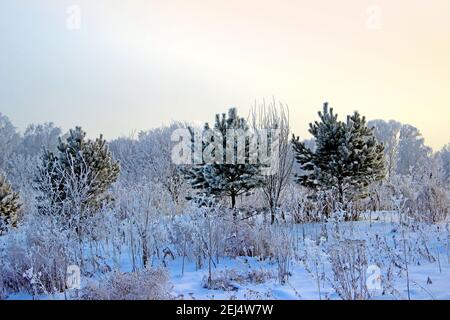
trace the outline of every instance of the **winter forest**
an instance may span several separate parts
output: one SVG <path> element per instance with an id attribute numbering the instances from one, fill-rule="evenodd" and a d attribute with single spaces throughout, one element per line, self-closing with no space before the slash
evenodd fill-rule
<path id="1" fill-rule="evenodd" d="M 372 120 L 359 113 L 341 114 L 328 103 L 317 107 L 316 121 L 309 125 L 309 136 L 299 136 L 292 129 L 293 120 L 286 105 L 275 100 L 255 104 L 249 114 L 241 114 L 238 109 L 224 109 L 222 114 L 204 114 L 204 127 L 183 121 L 107 141 L 101 136 L 90 139 L 81 126 L 65 132 L 55 123 L 31 124 L 21 133 L 4 113 L 0 115 L 0 299 L 150 300 L 233 299 L 255 300 L 274 299 L 354 300 L 377 299 L 450 299 L 450 143 L 440 150 L 434 150 L 426 145 L 419 128 L 393 120 Z M 180 129 L 188 133 L 184 151 L 185 163 L 174 162 L 181 139 L 173 133 Z M 264 144 L 269 145 L 270 171 L 264 171 L 269 165 L 258 157 Z M 228 152 L 243 162 L 223 161 Z M 212 135 L 196 144 L 195 136 L 205 137 L 211 131 Z M 230 130 L 241 132 L 237 137 L 227 135 Z M 204 158 L 195 160 L 195 149 Z M 242 149 L 234 143 L 241 138 Z M 205 162 L 206 154 L 213 158 Z"/>

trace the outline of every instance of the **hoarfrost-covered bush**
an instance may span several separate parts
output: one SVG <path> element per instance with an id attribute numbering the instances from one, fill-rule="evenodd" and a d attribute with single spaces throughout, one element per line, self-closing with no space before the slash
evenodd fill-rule
<path id="1" fill-rule="evenodd" d="M 149 268 L 130 273 L 114 272 L 105 279 L 97 284 L 89 283 L 81 290 L 81 299 L 86 300 L 168 300 L 173 298 L 170 294 L 169 276 L 164 269 L 147 269 Z"/>
<path id="2" fill-rule="evenodd" d="M 431 173 L 419 175 L 392 175 L 389 180 L 381 184 L 372 185 L 370 196 L 362 205 L 362 210 L 373 211 L 378 211 L 382 210 L 391 211 L 396 211 L 399 213 L 407 212 L 410 216 L 419 221 L 431 223 L 441 222 L 446 220 L 450 213 L 450 190 L 449 186 L 441 182 L 439 177 L 435 177 L 435 175 Z M 399 199 L 403 201 L 399 208 Z"/>
<path id="3" fill-rule="evenodd" d="M 368 299 L 369 295 L 366 283 L 366 273 L 368 264 L 365 252 L 365 245 L 363 241 L 357 240 L 343 240 L 331 248 L 330 252 L 329 252 L 334 278 L 333 286 L 341 298 L 345 300 L 363 300 Z"/>
<path id="4" fill-rule="evenodd" d="M 26 155 L 18 153 L 13 153 L 10 157 L 7 162 L 5 171 L 9 181 L 14 189 L 15 190 L 20 193 L 23 206 L 23 214 L 32 211 L 36 205 L 35 197 L 36 199 L 36 192 L 33 186 L 33 181 L 36 175 L 39 159 L 38 155 Z"/>
<path id="5" fill-rule="evenodd" d="M 54 228 L 53 231 L 45 229 L 43 225 L 31 224 L 22 228 L 26 229 L 8 235 L 0 259 L 2 262 L 0 266 L 1 281 L 0 285 L 6 292 L 11 293 L 23 292 L 28 293 L 34 296 L 41 294 L 51 294 L 65 291 L 65 284 L 67 265 L 76 264 L 76 256 L 74 252 L 76 245 L 76 241 L 69 240 L 66 233 L 57 232 Z"/>
<path id="6" fill-rule="evenodd" d="M 419 220 L 423 220 L 427 222 L 435 222 L 444 221 L 450 213 L 450 191 L 443 188 L 436 184 L 427 184 L 422 187 L 416 199 L 416 207 L 417 217 Z"/>
<path id="7" fill-rule="evenodd" d="M 142 132 L 139 132 L 137 139 L 129 138 L 121 138 L 111 141 L 110 148 L 115 158 L 121 162 L 121 175 L 120 180 L 131 184 L 141 184 L 150 182 L 161 185 L 173 200 L 180 205 L 186 202 L 184 198 L 188 189 L 188 185 L 181 176 L 176 164 L 173 163 L 171 156 L 172 148 L 177 143 L 171 140 L 172 133 L 177 129 L 182 128 L 186 128 L 186 124 L 178 122 L 174 122 L 169 126 L 165 126 Z"/>
<path id="8" fill-rule="evenodd" d="M 268 226 L 262 225 L 256 225 L 249 221 L 239 221 L 234 223 L 229 223 L 226 225 L 229 233 L 226 249 L 227 255 L 232 257 L 243 256 L 259 257 L 263 259 L 271 256 L 270 245 L 270 234 Z"/>
<path id="9" fill-rule="evenodd" d="M 247 272 L 243 272 L 235 269 L 225 269 L 218 272 L 214 273 L 212 279 L 211 284 L 208 283 L 207 277 L 203 277 L 202 286 L 209 289 L 214 290 L 234 291 L 238 289 L 238 285 L 253 284 L 262 284 L 274 279 L 277 279 L 273 272 L 264 270 L 248 270 Z"/>
<path id="10" fill-rule="evenodd" d="M 115 190 L 117 201 L 118 216 L 122 222 L 126 239 L 125 240 L 131 251 L 133 270 L 149 266 L 153 256 L 162 257 L 165 246 L 169 241 L 169 225 L 170 216 L 175 215 L 178 211 L 177 205 L 168 193 L 161 185 L 149 181 L 148 183 L 138 184 L 130 186 L 125 186 L 121 184 Z"/>
<path id="11" fill-rule="evenodd" d="M 321 288 L 325 279 L 325 266 L 328 265 L 328 255 L 325 251 L 324 244 L 325 240 L 323 237 L 315 241 L 309 238 L 305 238 L 304 245 L 304 255 L 303 259 L 305 267 L 310 273 L 313 277 L 316 283 L 319 295 L 319 299 L 322 299 Z"/>
<path id="12" fill-rule="evenodd" d="M 403 209 L 418 221 L 422 221 L 432 223 L 443 221 L 450 215 L 450 189 L 436 180 L 428 177 L 423 177 L 418 180 L 411 176 L 395 176 L 387 186 L 391 191 L 391 200 L 400 198 L 404 199 L 404 204 Z M 393 210 L 397 209 L 395 203 L 391 204 Z"/>
<path id="13" fill-rule="evenodd" d="M 293 229 L 289 228 L 285 225 L 279 225 L 272 229 L 272 235 L 273 241 L 271 242 L 271 246 L 273 253 L 274 258 L 277 264 L 278 278 L 279 283 L 283 285 L 287 282 L 289 277 L 291 274 L 291 267 L 295 254 L 294 241 L 295 243 L 295 233 L 292 233 Z"/>

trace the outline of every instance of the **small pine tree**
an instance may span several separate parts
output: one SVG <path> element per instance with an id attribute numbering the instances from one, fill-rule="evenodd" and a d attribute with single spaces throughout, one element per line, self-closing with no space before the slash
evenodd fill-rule
<path id="1" fill-rule="evenodd" d="M 107 189 L 117 180 L 120 170 L 119 162 L 114 161 L 105 140 L 101 136 L 94 141 L 85 139 L 86 134 L 79 126 L 70 131 L 66 140 L 59 139 L 58 150 L 56 154 L 48 150 L 44 151 L 36 182 L 36 188 L 42 193 L 38 200 L 42 214 L 60 214 L 66 208 L 72 206 L 77 202 L 76 211 L 95 211 L 101 208 L 110 201 L 111 197 L 107 193 Z M 72 212 L 65 212 L 66 215 Z"/>
<path id="2" fill-rule="evenodd" d="M 19 194 L 13 191 L 11 186 L 3 174 L 0 173 L 0 234 L 6 231 L 8 226 L 16 226 L 19 210 L 21 206 L 19 199 Z"/>
<path id="3" fill-rule="evenodd" d="M 297 180 L 300 184 L 316 191 L 333 190 L 337 192 L 339 202 L 344 205 L 346 202 L 365 197 L 367 193 L 367 188 L 371 182 L 382 180 L 385 175 L 383 151 L 383 145 L 377 142 L 373 134 L 372 129 L 367 127 L 365 118 L 356 111 L 352 116 L 348 116 L 346 122 L 339 121 L 337 114 L 333 114 L 333 108 L 329 109 L 325 102 L 323 112 L 319 112 L 320 121 L 310 125 L 310 132 L 315 140 L 315 150 L 313 151 L 297 138 L 293 137 L 293 146 L 297 161 L 300 165 L 302 173 L 297 176 Z"/>
<path id="4" fill-rule="evenodd" d="M 223 142 L 223 159 L 216 159 L 217 161 L 213 163 L 204 163 L 199 165 L 195 165 L 189 169 L 184 171 L 185 177 L 190 181 L 193 188 L 202 190 L 199 194 L 203 195 L 222 196 L 228 196 L 231 200 L 231 207 L 235 208 L 236 202 L 236 198 L 240 195 L 249 193 L 253 189 L 261 185 L 263 181 L 260 172 L 261 165 L 257 163 L 250 163 L 251 158 L 257 159 L 252 152 L 257 152 L 251 145 L 251 138 L 245 140 L 245 151 L 238 150 L 236 143 L 232 142 L 233 147 L 234 163 L 226 163 L 227 143 L 227 134 L 228 130 L 242 130 L 247 136 L 251 136 L 250 129 L 245 119 L 239 117 L 235 108 L 231 108 L 228 113 L 221 116 L 217 114 L 215 119 L 214 130 L 220 135 Z M 245 152 L 244 157 L 246 163 L 237 163 L 238 153 L 242 156 L 242 152 Z M 204 127 L 205 131 L 211 128 L 207 122 Z M 192 136 L 194 134 L 191 129 Z"/>

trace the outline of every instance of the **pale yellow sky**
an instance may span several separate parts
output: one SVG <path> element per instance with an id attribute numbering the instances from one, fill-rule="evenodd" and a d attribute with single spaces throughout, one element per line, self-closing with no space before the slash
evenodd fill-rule
<path id="1" fill-rule="evenodd" d="M 30 122 L 54 121 L 66 129 L 80 123 L 92 136 L 102 132 L 109 138 L 129 134 L 133 129 L 142 130 L 175 120 L 212 121 L 214 114 L 235 105 L 245 115 L 255 99 L 276 97 L 290 106 L 292 126 L 296 134 L 306 137 L 308 123 L 316 119 L 316 112 L 326 100 L 343 116 L 357 109 L 368 118 L 393 119 L 416 126 L 421 130 L 428 144 L 437 150 L 450 141 L 450 0 L 382 0 L 250 1 L 180 0 L 174 1 L 114 0 L 43 0 L 33 3 L 23 0 L 5 0 L 0 3 L 0 65 L 0 112 L 7 114 L 20 129 Z M 71 5 L 78 5 L 81 10 L 80 30 L 69 30 L 66 25 L 68 17 L 66 10 Z"/>

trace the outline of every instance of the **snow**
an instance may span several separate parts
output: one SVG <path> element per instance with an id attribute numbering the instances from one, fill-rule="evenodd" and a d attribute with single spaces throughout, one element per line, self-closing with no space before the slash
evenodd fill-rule
<path id="1" fill-rule="evenodd" d="M 238 291 L 228 292 L 221 290 L 209 290 L 202 287 L 202 279 L 208 275 L 207 269 L 196 271 L 194 262 L 185 264 L 185 273 L 181 276 L 181 257 L 170 263 L 168 268 L 170 272 L 174 295 L 186 299 L 206 300 L 211 299 L 254 299 L 258 300 L 262 298 L 292 300 L 296 299 L 313 300 L 319 300 L 319 295 L 316 280 L 307 270 L 302 262 L 297 262 L 293 264 L 288 282 L 284 285 L 279 284 L 276 278 L 262 284 L 236 284 Z M 440 269 L 437 263 L 424 263 L 420 265 L 409 267 L 410 287 L 411 299 L 437 299 L 446 300 L 450 299 L 450 262 L 448 258 L 448 253 L 442 252 Z M 222 259 L 214 271 L 216 275 L 219 271 L 234 270 L 244 273 L 250 270 L 259 270 L 272 271 L 275 276 L 277 271 L 275 263 L 267 261 L 260 261 L 256 258 L 248 257 L 240 257 L 235 259 Z M 368 221 L 346 223 L 356 225 L 355 232 L 363 233 L 392 232 L 394 224 L 377 221 L 373 222 L 371 227 Z M 394 295 L 383 295 L 380 291 L 372 295 L 371 299 L 407 299 L 407 282 L 405 277 L 400 277 L 395 280 L 393 287 L 398 293 Z M 327 282 L 321 281 L 321 299 L 341 299 Z M 395 221 L 394 212 L 379 212 L 371 214 L 373 219 L 383 218 L 389 221 Z M 320 226 L 316 224 L 308 224 L 307 233 L 314 234 Z M 445 251 L 445 248 L 440 248 L 440 251 Z M 432 283 L 427 283 L 429 278 Z"/>
<path id="2" fill-rule="evenodd" d="M 194 299 L 199 300 L 222 299 L 258 300 L 269 299 L 297 300 L 341 299 L 332 285 L 333 275 L 329 264 L 320 265 L 320 272 L 325 274 L 319 278 L 320 294 L 316 277 L 309 269 L 303 256 L 309 242 L 313 247 L 315 242 L 307 239 L 322 239 L 324 245 L 333 240 L 321 238 L 324 223 L 310 223 L 306 224 L 298 224 L 289 230 L 298 238 L 298 246 L 289 269 L 290 275 L 286 284 L 280 284 L 277 275 L 277 265 L 275 259 L 266 259 L 262 261 L 256 257 L 221 257 L 212 271 L 213 280 L 220 276 L 226 278 L 230 274 L 243 279 L 229 281 L 236 290 L 218 290 L 208 289 L 203 286 L 208 275 L 207 260 L 199 271 L 197 271 L 195 261 L 184 260 L 184 273 L 182 274 L 183 257 L 166 260 L 166 267 L 170 276 L 171 294 L 174 298 L 187 300 Z M 408 267 L 411 299 L 450 299 L 450 263 L 448 241 L 447 246 L 443 245 L 442 234 L 434 234 L 429 230 L 435 230 L 435 226 L 423 226 L 427 231 L 427 247 L 437 259 L 433 262 L 429 262 L 424 259 L 416 259 L 412 257 Z M 376 235 L 400 243 L 401 239 L 396 239 L 400 234 L 399 216 L 394 212 L 371 212 L 363 215 L 364 221 L 348 222 L 339 222 L 339 227 L 354 238 L 366 240 L 368 248 L 372 248 L 370 254 L 376 256 L 376 244 L 370 243 Z M 384 294 L 380 290 L 371 292 L 371 299 L 408 299 L 407 279 L 404 271 L 399 269 L 394 272 L 395 276 L 392 282 L 392 290 Z M 122 272 L 132 272 L 132 264 L 129 252 L 123 251 L 119 263 Z M 9 295 L 8 299 L 20 300 L 33 298 L 29 294 L 17 293 Z M 267 278 L 263 281 L 253 281 L 246 276 L 253 273 L 265 274 Z M 63 294 L 48 296 L 39 296 L 34 299 L 53 299 L 58 300 L 68 298 Z M 448 237 L 447 225 L 440 225 L 439 229 Z M 408 238 L 413 247 L 416 234 L 412 233 Z M 321 244 L 314 248 L 320 251 Z M 332 224 L 328 223 L 328 228 L 333 228 Z M 381 255 L 382 259 L 386 260 L 386 256 Z M 154 260 L 155 266 L 160 262 Z"/>

